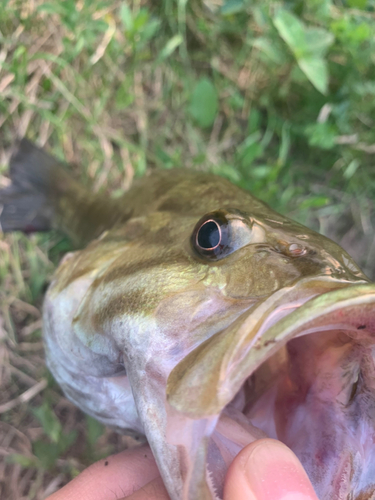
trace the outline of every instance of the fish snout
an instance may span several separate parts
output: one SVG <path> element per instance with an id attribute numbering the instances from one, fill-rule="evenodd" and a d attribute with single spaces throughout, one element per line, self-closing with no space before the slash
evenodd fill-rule
<path id="1" fill-rule="evenodd" d="M 275 244 L 276 251 L 282 254 L 298 269 L 302 276 L 331 276 L 337 279 L 353 282 L 359 281 L 369 281 L 367 278 L 344 250 L 333 242 L 320 235 L 319 236 L 325 240 L 321 243 L 320 239 L 311 243 L 308 239 L 292 238 L 289 242 L 279 238 Z M 328 246 L 326 240 L 329 242 Z"/>

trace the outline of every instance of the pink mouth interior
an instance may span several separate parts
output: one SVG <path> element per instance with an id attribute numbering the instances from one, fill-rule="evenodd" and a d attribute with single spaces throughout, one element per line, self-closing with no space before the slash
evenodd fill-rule
<path id="1" fill-rule="evenodd" d="M 375 322 L 373 318 L 361 318 L 360 325 L 357 318 L 340 318 L 340 325 L 318 328 L 315 332 L 295 338 L 269 359 L 248 378 L 237 395 L 225 408 L 210 440 L 207 459 L 209 475 L 218 497 L 222 497 L 222 483 L 227 469 L 234 457 L 244 446 L 258 438 L 267 436 L 280 440 L 292 448 L 304 465 L 320 500 L 335 500 L 351 498 L 370 498 L 375 491 L 375 332 Z"/>

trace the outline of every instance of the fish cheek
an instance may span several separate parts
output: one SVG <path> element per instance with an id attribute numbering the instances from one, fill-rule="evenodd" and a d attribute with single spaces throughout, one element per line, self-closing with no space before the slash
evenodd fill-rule
<path id="1" fill-rule="evenodd" d="M 169 326 L 169 333 L 173 333 L 170 337 L 183 334 L 182 329 L 189 332 L 189 316 L 204 298 L 198 291 L 204 289 L 199 283 L 206 272 L 203 266 L 197 269 L 181 258 L 168 265 L 161 265 L 159 260 L 143 260 L 136 264 L 129 262 L 122 267 L 116 266 L 117 262 L 95 281 L 77 311 L 74 320 L 83 340 L 99 347 L 104 342 L 104 338 L 110 336 L 123 354 L 135 355 L 136 351 L 141 356 L 146 356 L 146 350 L 171 348 L 170 338 L 164 333 Z M 182 316 L 187 320 L 185 324 L 178 319 Z M 171 307 L 163 309 L 163 305 L 169 303 Z M 199 298 L 194 297 L 196 292 Z M 156 321 L 159 314 L 160 320 Z M 155 334 L 151 335 L 152 330 Z"/>
<path id="2" fill-rule="evenodd" d="M 155 311 L 155 320 L 158 327 L 170 341 L 170 354 L 176 363 L 198 345 L 219 331 L 223 330 L 237 318 L 242 312 L 250 307 L 253 302 L 236 300 L 225 297 L 220 290 L 207 288 L 203 283 L 198 283 L 193 288 L 165 298 L 160 303 Z"/>
<path id="3" fill-rule="evenodd" d="M 301 276 L 300 272 L 288 258 L 269 250 L 249 253 L 250 246 L 240 250 L 236 253 L 234 262 L 228 263 L 228 269 L 222 269 L 226 276 L 226 281 L 225 294 L 229 297 L 239 299 L 263 297 L 271 294 L 277 290 L 289 284 Z"/>

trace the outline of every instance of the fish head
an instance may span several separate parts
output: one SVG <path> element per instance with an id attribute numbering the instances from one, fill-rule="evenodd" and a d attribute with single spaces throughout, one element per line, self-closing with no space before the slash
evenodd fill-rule
<path id="1" fill-rule="evenodd" d="M 373 348 L 375 288 L 343 249 L 326 238 L 277 214 L 260 202 L 249 208 L 228 206 L 216 208 L 204 214 L 157 211 L 133 218 L 119 228 L 110 231 L 65 261 L 58 270 L 47 296 L 45 308 L 46 340 L 49 365 L 68 395 L 84 409 L 107 424 L 110 412 L 118 428 L 132 428 L 146 435 L 171 498 L 188 500 L 221 498 L 226 470 L 237 453 L 253 440 L 266 435 L 283 441 L 293 449 L 302 461 L 321 499 L 368 498 L 362 494 L 375 492 L 375 444 L 375 400 Z M 91 409 L 98 406 L 99 390 L 91 391 L 90 400 L 74 377 L 66 372 L 67 357 L 63 359 L 62 350 L 78 357 L 75 370 L 84 370 L 87 377 L 110 381 L 101 416 Z M 63 324 L 69 329 L 69 334 L 62 334 Z"/>

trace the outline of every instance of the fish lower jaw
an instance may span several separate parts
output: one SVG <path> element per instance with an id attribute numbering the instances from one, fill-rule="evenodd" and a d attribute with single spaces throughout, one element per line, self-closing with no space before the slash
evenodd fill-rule
<path id="1" fill-rule="evenodd" d="M 248 378 L 234 399 L 224 408 L 209 442 L 207 456 L 207 468 L 216 493 L 222 499 L 223 478 L 229 465 L 242 448 L 256 439 L 268 437 L 280 440 L 292 449 L 304 465 L 320 500 L 335 500 L 350 499 L 372 500 L 375 496 L 375 387 L 373 349 L 368 338 L 369 332 L 365 335 L 359 330 L 359 335 L 347 334 L 340 330 L 331 330 L 298 337 L 288 342 L 286 346 L 259 367 L 257 371 Z"/>

